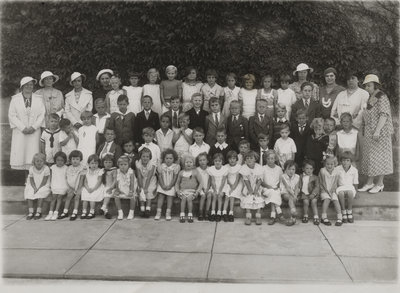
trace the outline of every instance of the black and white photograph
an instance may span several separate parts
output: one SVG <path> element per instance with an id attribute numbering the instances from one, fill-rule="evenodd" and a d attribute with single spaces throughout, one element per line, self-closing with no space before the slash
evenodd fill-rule
<path id="1" fill-rule="evenodd" d="M 399 292 L 399 149 L 400 1 L 328 1 L 263 0 L 259 1 L 162 1 L 7 0 L 0 2 L 0 89 L 1 161 L 0 165 L 1 233 L 1 292 L 216 292 L 242 292 L 250 290 L 261 292 Z"/>

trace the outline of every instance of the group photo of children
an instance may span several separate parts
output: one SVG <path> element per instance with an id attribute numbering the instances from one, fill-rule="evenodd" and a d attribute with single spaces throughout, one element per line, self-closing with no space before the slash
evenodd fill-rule
<path id="1" fill-rule="evenodd" d="M 27 220 L 44 218 L 45 221 L 87 219 L 103 215 L 106 219 L 131 220 L 137 217 L 171 220 L 173 216 L 171 209 L 177 197 L 180 201 L 180 212 L 177 218 L 181 223 L 197 221 L 235 222 L 235 204 L 245 211 L 245 225 L 260 225 L 266 220 L 270 226 L 278 223 L 293 227 L 297 222 L 330 225 L 340 226 L 344 223 L 353 223 L 353 202 L 360 192 L 378 193 L 384 190 L 383 177 L 393 173 L 392 140 L 393 129 L 390 102 L 383 90 L 378 76 L 374 74 L 361 75 L 354 71 L 339 73 L 332 66 L 323 70 L 325 83 L 320 85 L 311 81 L 310 76 L 314 69 L 305 63 L 299 63 L 294 71 L 283 74 L 266 73 L 258 81 L 253 72 L 240 76 L 232 72 L 220 77 L 216 70 L 211 68 L 200 74 L 195 67 L 178 68 L 171 64 L 163 69 L 151 68 L 145 73 L 128 70 L 129 80 L 123 80 L 115 70 L 101 69 L 95 78 L 101 86 L 92 90 L 85 88 L 86 77 L 84 73 L 74 72 L 69 76 L 70 91 L 64 95 L 57 87 L 58 75 L 49 71 L 43 71 L 38 79 L 26 75 L 20 81 L 18 92 L 11 99 L 8 116 L 12 132 L 10 168 L 27 171 L 24 196 L 28 204 Z M 342 86 L 335 83 L 339 74 L 345 76 L 346 84 Z M 262 218 L 261 209 L 270 209 L 269 219 Z M 328 208 L 334 209 L 335 219 L 328 219 Z M 45 203 L 49 205 L 49 213 L 42 215 Z M 359 185 L 359 177 L 362 173 L 367 179 Z M 129 210 L 123 210 L 123 201 L 129 202 Z M 303 212 L 298 213 L 296 207 L 300 203 Z M 206 78 L 201 82 L 200 75 Z"/>

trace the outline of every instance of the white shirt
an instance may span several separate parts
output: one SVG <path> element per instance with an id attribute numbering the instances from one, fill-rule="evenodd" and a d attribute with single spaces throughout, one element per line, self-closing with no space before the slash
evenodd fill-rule
<path id="1" fill-rule="evenodd" d="M 295 143 L 292 138 L 288 137 L 288 138 L 284 140 L 285 139 L 279 138 L 275 143 L 274 150 L 279 154 L 287 154 L 296 153 L 297 151 L 297 149 Z"/>
<path id="2" fill-rule="evenodd" d="M 158 129 L 155 134 L 157 143 L 159 147 L 161 152 L 162 152 L 167 149 L 172 149 L 173 147 L 172 141 L 174 133 L 170 128 L 164 136 L 164 132 L 160 129 Z"/>
<path id="3" fill-rule="evenodd" d="M 206 152 L 208 155 L 210 148 L 210 147 L 207 143 L 203 142 L 200 146 L 196 143 L 192 144 L 189 148 L 189 153 L 195 158 L 201 153 Z"/>
<path id="4" fill-rule="evenodd" d="M 261 122 L 264 118 L 265 114 L 258 114 L 259 119 Z"/>
<path id="5" fill-rule="evenodd" d="M 310 180 L 310 176 L 305 174 L 303 174 L 302 179 L 302 187 L 301 191 L 305 194 L 308 195 L 309 193 L 308 189 L 308 185 Z"/>
<path id="6" fill-rule="evenodd" d="M 283 122 L 281 123 L 288 122 L 288 120 L 284 117 L 285 118 L 276 118 L 277 123 L 278 122 Z"/>
<path id="7" fill-rule="evenodd" d="M 95 125 L 99 134 L 103 134 L 104 132 L 104 130 L 107 119 L 111 117 L 111 115 L 107 113 L 106 114 L 105 116 L 99 117 L 98 113 L 97 113 L 93 115 L 95 118 Z"/>
<path id="8" fill-rule="evenodd" d="M 239 115 L 232 115 L 232 121 L 235 121 L 235 117 L 237 122 L 239 119 Z"/>
<path id="9" fill-rule="evenodd" d="M 263 165 L 263 156 L 264 152 L 268 151 L 269 150 L 268 148 L 264 149 L 263 150 L 260 146 L 260 158 L 259 163 L 262 167 Z"/>
<path id="10" fill-rule="evenodd" d="M 343 130 L 338 131 L 337 134 L 337 144 L 341 152 L 348 151 L 350 151 L 354 156 L 356 149 L 358 134 L 358 130 L 357 130 L 353 128 L 348 133 Z"/>
<path id="11" fill-rule="evenodd" d="M 336 167 L 336 168 L 339 174 L 339 178 L 338 183 L 339 186 L 352 186 L 356 184 L 359 184 L 358 177 L 358 171 L 355 167 L 351 165 L 348 171 L 346 172 L 343 167 L 344 166 L 340 165 Z"/>
<path id="12" fill-rule="evenodd" d="M 268 165 L 264 165 L 263 168 L 264 172 L 263 173 L 263 182 L 268 185 L 275 189 L 279 187 L 280 177 L 283 173 L 282 169 L 279 166 L 275 165 L 274 168 L 269 167 Z"/>

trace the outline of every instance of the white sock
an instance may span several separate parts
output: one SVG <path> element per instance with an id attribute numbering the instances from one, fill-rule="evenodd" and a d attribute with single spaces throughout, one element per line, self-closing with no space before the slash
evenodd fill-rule
<path id="1" fill-rule="evenodd" d="M 118 211 L 118 216 L 121 216 L 119 215 L 123 216 L 123 210 L 121 209 L 119 210 Z"/>
<path id="2" fill-rule="evenodd" d="M 194 215 L 192 213 L 188 213 L 188 217 L 192 217 Z"/>
<path id="3" fill-rule="evenodd" d="M 233 211 L 231 211 L 230 210 L 229 215 L 233 215 Z"/>
<path id="4" fill-rule="evenodd" d="M 221 215 L 221 211 L 219 209 L 217 212 L 217 215 Z"/>
<path id="5" fill-rule="evenodd" d="M 146 206 L 146 211 L 150 211 L 151 209 L 151 207 L 150 206 Z"/>
<path id="6" fill-rule="evenodd" d="M 226 209 L 225 211 L 224 209 L 222 212 L 222 215 L 226 215 L 227 213 Z"/>
<path id="7" fill-rule="evenodd" d="M 77 211 L 79 210 L 75 209 L 73 211 L 74 214 L 77 214 L 79 212 Z"/>
<path id="8" fill-rule="evenodd" d="M 276 206 L 276 212 L 277 214 L 281 214 L 282 212 L 281 208 L 278 206 Z"/>
<path id="9" fill-rule="evenodd" d="M 104 212 L 106 210 L 106 206 L 104 205 L 103 204 L 101 208 Z"/>
<path id="10" fill-rule="evenodd" d="M 42 208 L 40 207 L 37 208 L 37 213 L 41 213 L 42 212 Z"/>
<path id="11" fill-rule="evenodd" d="M 64 209 L 63 212 L 63 213 L 67 214 L 65 213 L 68 213 L 68 209 Z"/>
<path id="12" fill-rule="evenodd" d="M 215 215 L 215 210 L 212 210 L 211 213 L 211 215 Z"/>
<path id="13" fill-rule="evenodd" d="M 327 213 L 322 213 L 321 218 L 323 219 L 327 218 Z"/>
<path id="14" fill-rule="evenodd" d="M 90 209 L 90 213 L 93 214 L 94 214 L 94 209 Z"/>
<path id="15" fill-rule="evenodd" d="M 314 215 L 314 219 L 318 219 L 319 218 L 318 215 Z"/>
<path id="16" fill-rule="evenodd" d="M 58 216 L 58 211 L 54 211 L 53 214 L 57 214 Z"/>
<path id="17" fill-rule="evenodd" d="M 86 214 L 87 212 L 86 208 L 85 210 L 84 208 L 82 211 L 82 214 Z"/>
<path id="18" fill-rule="evenodd" d="M 143 206 L 141 206 L 140 209 L 140 211 L 144 212 L 145 211 L 145 207 Z"/>
<path id="19" fill-rule="evenodd" d="M 183 213 L 182 211 L 180 214 L 180 217 L 184 217 L 185 215 L 184 211 Z"/>
<path id="20" fill-rule="evenodd" d="M 49 213 L 49 215 L 53 215 L 53 211 L 49 211 L 48 215 Z"/>
<path id="21" fill-rule="evenodd" d="M 276 213 L 275 212 L 271 212 L 271 218 L 275 218 L 276 217 Z"/>

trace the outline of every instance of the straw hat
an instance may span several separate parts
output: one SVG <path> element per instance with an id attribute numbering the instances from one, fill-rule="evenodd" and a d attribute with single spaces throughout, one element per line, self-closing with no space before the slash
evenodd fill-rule
<path id="1" fill-rule="evenodd" d="M 313 68 L 309 67 L 308 65 L 304 63 L 300 63 L 299 66 L 298 64 L 295 71 L 293 71 L 293 75 L 296 75 L 296 72 L 307 70 L 309 70 L 311 74 L 313 72 Z"/>
<path id="2" fill-rule="evenodd" d="M 33 81 L 35 85 L 37 82 L 37 80 L 29 76 L 25 76 L 27 77 L 23 77 L 20 82 L 20 88 L 26 84 L 32 81 Z"/>
<path id="3" fill-rule="evenodd" d="M 78 72 L 75 72 L 71 74 L 70 83 L 71 86 L 72 84 L 72 82 L 79 77 L 82 76 L 83 80 L 86 80 L 86 76 L 85 75 Z"/>
<path id="4" fill-rule="evenodd" d="M 96 80 L 100 81 L 99 80 L 102 74 L 106 73 L 110 73 L 108 74 L 112 75 L 115 73 L 110 69 L 102 69 L 104 70 L 100 70 L 97 75 L 96 78 Z"/>
<path id="5" fill-rule="evenodd" d="M 370 82 L 374 82 L 380 85 L 381 84 L 377 75 L 373 74 L 368 74 L 365 78 L 363 82 L 363 85 L 366 84 Z"/>
<path id="6" fill-rule="evenodd" d="M 58 75 L 54 75 L 52 72 L 48 71 L 44 71 L 41 75 L 39 82 L 39 85 L 43 87 L 43 80 L 48 77 L 53 77 L 54 79 L 54 83 L 55 83 L 59 80 L 59 76 Z"/>

